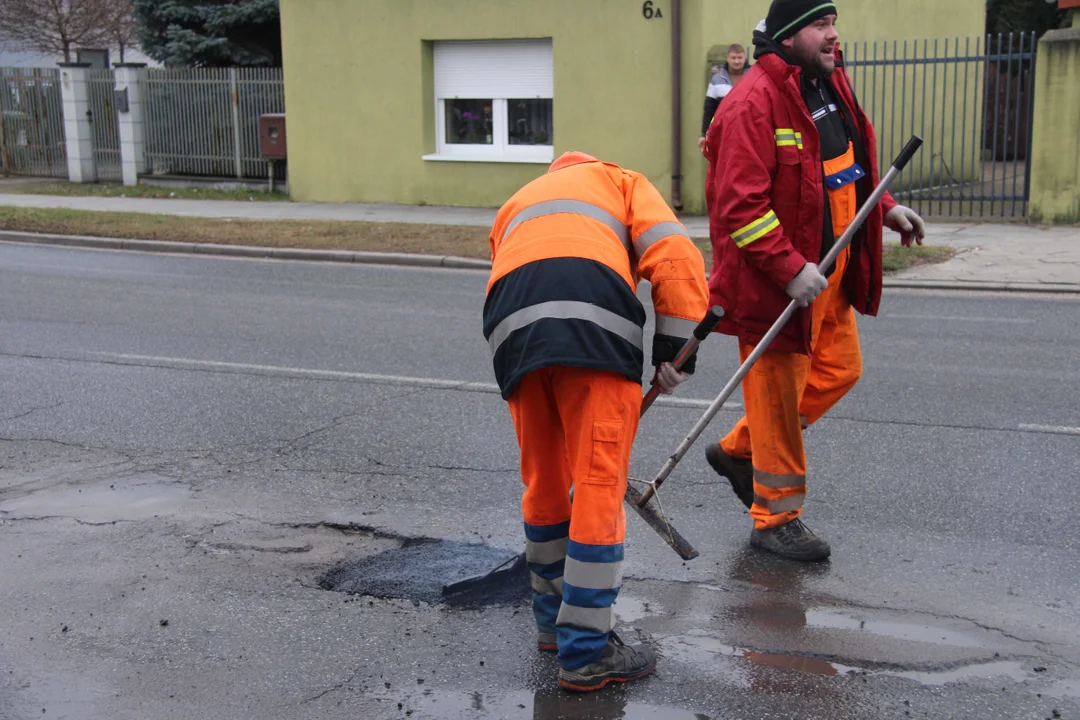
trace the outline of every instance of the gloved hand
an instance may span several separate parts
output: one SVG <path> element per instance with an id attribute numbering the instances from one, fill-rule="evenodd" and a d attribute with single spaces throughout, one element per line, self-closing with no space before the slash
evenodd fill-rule
<path id="1" fill-rule="evenodd" d="M 657 368 L 653 383 L 658 386 L 663 394 L 671 395 L 676 387 L 689 379 L 691 375 L 678 371 L 670 362 L 664 362 Z"/>
<path id="2" fill-rule="evenodd" d="M 817 265 L 813 263 L 807 263 L 795 278 L 791 280 L 785 289 L 786 293 L 795 301 L 799 307 L 806 307 L 823 291 L 828 287 L 828 281 L 820 272 Z"/>
<path id="3" fill-rule="evenodd" d="M 910 247 L 913 239 L 921 247 L 925 234 L 925 224 L 921 217 L 910 208 L 898 204 L 886 214 L 884 221 L 886 227 L 901 235 L 901 244 L 905 247 Z"/>

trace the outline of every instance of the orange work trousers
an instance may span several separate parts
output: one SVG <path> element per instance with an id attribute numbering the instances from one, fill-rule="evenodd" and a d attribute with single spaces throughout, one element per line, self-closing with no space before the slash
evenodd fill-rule
<path id="1" fill-rule="evenodd" d="M 540 634 L 556 633 L 560 664 L 567 669 L 581 668 L 603 654 L 614 619 L 612 606 L 620 591 L 625 527 L 624 499 L 632 445 L 637 430 L 642 399 L 640 385 L 614 372 L 555 366 L 527 374 L 508 400 L 521 452 L 521 471 L 525 489 L 522 502 L 526 539 L 526 554 L 533 591 L 533 610 Z"/>
<path id="2" fill-rule="evenodd" d="M 802 431 L 819 419 L 856 385 L 862 373 L 862 361 L 854 310 L 840 285 L 850 252 L 846 248 L 839 256 L 827 289 L 812 302 L 811 356 L 767 350 L 745 377 L 742 384 L 745 414 L 720 442 L 721 449 L 730 456 L 752 460 L 754 501 L 750 513 L 758 529 L 772 528 L 791 521 L 801 514 L 806 492 L 806 462 Z M 744 361 L 755 348 L 751 345 L 740 343 L 740 356 Z"/>
<path id="3" fill-rule="evenodd" d="M 593 545 L 615 545 L 623 542 L 625 535 L 625 516 L 623 505 L 632 446 L 637 430 L 642 399 L 641 386 L 614 372 L 570 367 L 549 367 L 531 373 L 522 380 L 508 401 L 521 452 L 521 469 L 525 490 L 522 500 L 522 514 L 527 525 L 548 526 L 570 521 L 569 538 L 575 542 Z M 569 495 L 571 487 L 575 487 L 573 505 Z"/>

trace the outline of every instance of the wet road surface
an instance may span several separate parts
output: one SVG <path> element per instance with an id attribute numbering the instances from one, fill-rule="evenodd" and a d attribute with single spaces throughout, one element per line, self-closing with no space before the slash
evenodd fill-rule
<path id="1" fill-rule="evenodd" d="M 324 582 L 332 570 L 405 553 L 422 539 L 486 545 L 508 554 L 522 549 L 516 452 L 509 416 L 494 389 L 479 320 L 485 277 L 482 273 L 227 260 L 0 245 L 0 631 L 0 718 L 897 718 L 1080 718 L 1080 542 L 1072 512 L 1080 503 L 1080 303 L 1068 299 L 891 292 L 880 318 L 860 320 L 866 371 L 858 388 L 806 436 L 811 470 L 806 522 L 834 545 L 832 562 L 807 568 L 761 555 L 746 547 L 750 525 L 743 509 L 695 448 L 662 492 L 665 508 L 703 555 L 684 564 L 631 513 L 624 589 L 616 607 L 623 638 L 651 641 L 662 656 L 656 676 L 582 699 L 554 691 L 555 660 L 537 652 L 528 606 L 449 607 L 429 594 L 439 562 L 400 556 L 418 591 L 406 598 L 333 593 Z M 736 366 L 733 344 L 718 337 L 703 348 L 702 369 L 674 404 L 657 405 L 643 421 L 632 464 L 635 476 L 654 474 Z M 719 436 L 738 417 L 736 408 L 722 412 L 705 436 Z"/>

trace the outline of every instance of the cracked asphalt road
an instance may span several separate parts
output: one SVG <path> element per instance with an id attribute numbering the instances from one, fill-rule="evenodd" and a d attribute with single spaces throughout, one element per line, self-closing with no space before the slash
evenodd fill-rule
<path id="1" fill-rule="evenodd" d="M 1044 297 L 890 293 L 881 318 L 862 322 L 866 375 L 857 390 L 806 436 L 812 472 L 806 521 L 834 544 L 831 564 L 800 567 L 750 552 L 746 514 L 694 449 L 664 489 L 665 507 L 703 555 L 684 564 L 631 513 L 624 591 L 617 606 L 621 633 L 653 642 L 662 659 L 655 678 L 580 699 L 554 691 L 554 659 L 535 652 L 531 614 L 525 606 L 465 609 L 328 592 L 318 582 L 332 567 L 400 547 L 409 538 L 434 538 L 520 549 L 515 441 L 505 405 L 494 392 L 479 320 L 485 277 L 482 273 L 177 257 L 3 245 L 0 254 L 0 718 L 229 718 L 1080 718 L 1080 539 L 1072 513 L 1080 504 L 1080 332 L 1076 301 Z M 636 476 L 654 474 L 702 410 L 660 404 L 644 419 L 632 462 Z M 735 348 L 720 338 L 703 347 L 702 369 L 681 398 L 708 401 L 735 368 Z M 738 417 L 724 410 L 707 436 L 719 435 Z"/>

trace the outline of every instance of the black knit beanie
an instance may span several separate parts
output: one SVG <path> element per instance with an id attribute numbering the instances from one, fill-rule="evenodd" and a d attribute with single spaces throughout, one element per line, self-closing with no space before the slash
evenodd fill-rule
<path id="1" fill-rule="evenodd" d="M 766 34 L 778 43 L 796 34 L 802 29 L 818 19 L 828 15 L 837 15 L 838 11 L 834 2 L 824 2 L 820 0 L 773 0 L 766 19 Z"/>

